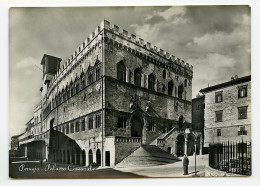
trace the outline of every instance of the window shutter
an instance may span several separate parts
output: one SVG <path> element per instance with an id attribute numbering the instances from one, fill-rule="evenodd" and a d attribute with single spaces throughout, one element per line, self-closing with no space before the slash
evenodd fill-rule
<path id="1" fill-rule="evenodd" d="M 240 135 L 240 131 L 238 131 L 238 137 Z"/>
<path id="2" fill-rule="evenodd" d="M 245 135 L 247 135 L 247 131 L 245 131 Z"/>

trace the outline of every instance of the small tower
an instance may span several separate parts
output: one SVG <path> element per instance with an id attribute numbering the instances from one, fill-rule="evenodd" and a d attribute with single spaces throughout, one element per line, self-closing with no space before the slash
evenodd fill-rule
<path id="1" fill-rule="evenodd" d="M 41 64 L 43 68 L 43 88 L 44 92 L 46 91 L 48 87 L 50 82 L 54 76 L 58 71 L 60 67 L 60 63 L 62 59 L 60 58 L 59 58 L 45 54 L 44 55 L 41 61 Z"/>

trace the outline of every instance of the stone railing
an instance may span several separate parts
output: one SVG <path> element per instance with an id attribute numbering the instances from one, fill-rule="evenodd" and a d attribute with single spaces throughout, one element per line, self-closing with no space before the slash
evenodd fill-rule
<path id="1" fill-rule="evenodd" d="M 157 139 L 157 143 L 162 143 L 169 138 L 172 133 L 176 131 L 178 131 L 180 134 L 185 133 L 185 129 L 179 128 L 174 128 L 170 130 L 163 138 L 159 139 Z"/>
<path id="2" fill-rule="evenodd" d="M 120 143 L 141 143 L 142 142 L 142 138 L 140 137 L 124 137 L 116 136 L 115 138 L 115 142 Z"/>

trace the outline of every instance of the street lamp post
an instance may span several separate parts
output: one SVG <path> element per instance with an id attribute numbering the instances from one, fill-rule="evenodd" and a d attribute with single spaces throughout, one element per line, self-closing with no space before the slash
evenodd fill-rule
<path id="1" fill-rule="evenodd" d="M 195 177 L 199 177 L 199 175 L 197 175 L 196 166 L 196 150 L 197 146 L 196 148 L 197 142 L 197 140 L 195 140 L 195 175 L 192 176 Z"/>
<path id="2" fill-rule="evenodd" d="M 197 175 L 196 166 L 196 144 L 197 142 L 195 138 L 195 175 L 191 176 L 194 177 L 199 177 L 199 175 Z M 186 128 L 185 130 L 185 134 L 189 135 L 191 132 L 189 128 Z"/>

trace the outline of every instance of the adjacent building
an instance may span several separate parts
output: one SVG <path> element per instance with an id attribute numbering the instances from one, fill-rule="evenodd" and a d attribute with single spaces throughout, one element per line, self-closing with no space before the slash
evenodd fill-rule
<path id="1" fill-rule="evenodd" d="M 200 95 L 198 94 L 196 98 L 192 99 L 192 128 L 201 132 L 202 134 L 202 139 L 204 142 L 204 121 L 205 103 L 205 97 L 204 95 Z M 203 154 L 205 152 L 204 150 Z"/>
<path id="2" fill-rule="evenodd" d="M 251 142 L 251 76 L 247 76 L 239 78 L 237 76 L 231 78 L 231 80 L 223 83 L 205 88 L 199 91 L 205 95 L 205 127 L 204 132 L 205 136 L 204 141 L 204 146 L 207 147 L 211 144 L 221 143 L 230 141 L 231 142 L 238 142 L 243 140 L 245 142 Z"/>
<path id="3" fill-rule="evenodd" d="M 103 166 L 116 165 L 134 151 L 144 145 L 155 145 L 175 156 L 181 156 L 185 153 L 193 155 L 195 142 L 200 153 L 202 141 L 201 132 L 192 129 L 192 98 L 192 89 L 193 67 L 165 51 L 131 34 L 115 25 L 110 25 L 109 21 L 103 21 L 77 49 L 68 59 L 64 60 L 60 58 L 45 54 L 40 62 L 43 68 L 42 98 L 40 103 L 35 107 L 33 119 L 27 125 L 26 131 L 20 138 L 20 147 L 24 149 L 24 155 L 33 158 L 48 159 L 48 161 L 82 165 L 88 165 L 93 162 Z M 190 128 L 187 133 L 186 127 Z"/>

